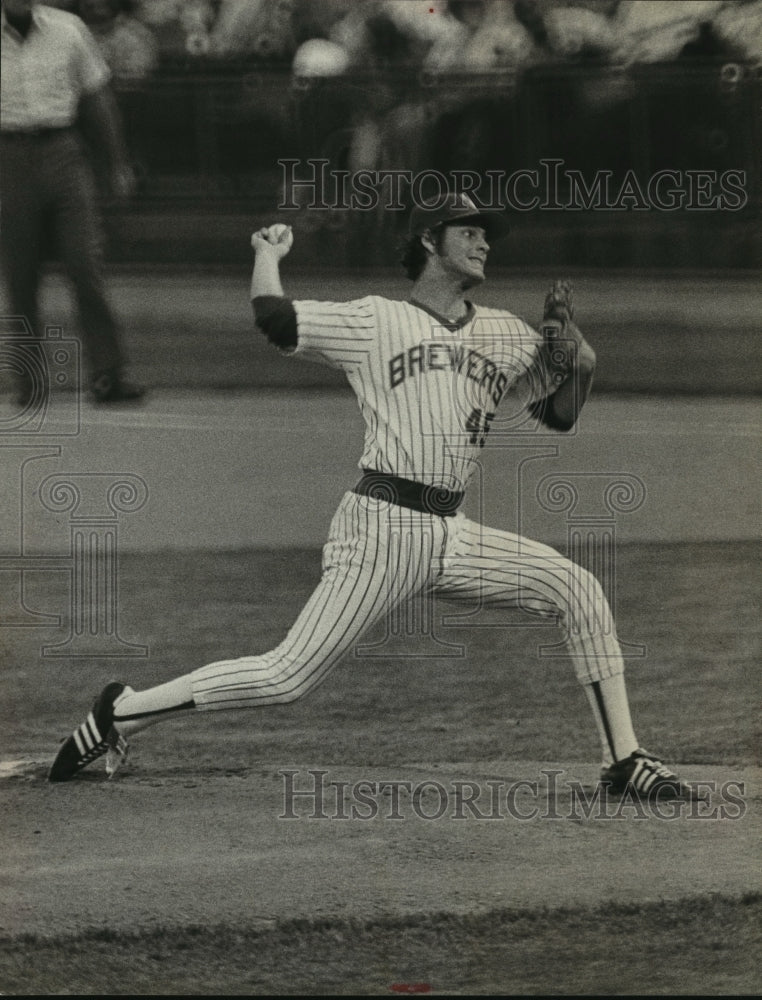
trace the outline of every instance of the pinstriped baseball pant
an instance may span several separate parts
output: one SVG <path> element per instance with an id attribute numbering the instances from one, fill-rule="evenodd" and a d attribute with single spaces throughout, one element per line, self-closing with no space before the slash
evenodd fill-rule
<path id="1" fill-rule="evenodd" d="M 587 683 L 623 673 L 623 662 L 608 604 L 598 581 L 592 575 L 551 548 L 518 535 L 482 526 L 460 514 L 449 518 L 433 516 L 349 492 L 345 494 L 333 518 L 323 555 L 321 580 L 282 643 L 264 654 L 212 663 L 192 672 L 193 699 L 199 709 L 247 708 L 293 702 L 318 685 L 368 628 L 403 602 L 421 593 L 434 593 L 447 599 L 475 601 L 484 607 L 520 609 L 557 623 L 564 629 L 567 649 L 580 682 Z"/>

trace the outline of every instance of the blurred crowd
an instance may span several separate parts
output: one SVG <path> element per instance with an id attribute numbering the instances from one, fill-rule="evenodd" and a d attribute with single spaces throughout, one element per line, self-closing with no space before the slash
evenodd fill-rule
<path id="1" fill-rule="evenodd" d="M 601 166 L 622 175 L 629 169 L 736 169 L 747 165 L 748 113 L 741 101 L 728 105 L 737 78 L 707 87 L 701 74 L 651 73 L 647 64 L 715 65 L 752 82 L 756 73 L 734 63 L 762 64 L 762 0 L 46 0 L 82 17 L 96 38 L 122 91 L 120 100 L 143 192 L 197 195 L 201 185 L 234 199 L 277 185 L 277 201 L 282 200 L 281 178 L 273 176 L 282 157 L 320 158 L 351 174 L 366 171 L 510 171 L 534 167 L 542 157 L 554 157 L 592 177 Z M 304 228 L 342 226 L 341 212 L 305 212 Z M 391 213 L 365 213 L 363 225 L 393 225 Z M 151 85 L 165 73 L 181 87 Z M 634 122 L 647 120 L 647 133 L 633 135 Z M 305 186 L 294 199 L 309 204 L 312 196 Z M 648 111 L 633 117 L 632 108 L 638 100 Z M 296 85 L 283 87 L 280 73 Z M 205 86 L 213 73 L 219 86 Z"/>
<path id="2" fill-rule="evenodd" d="M 202 68 L 213 63 L 231 61 L 287 66 L 299 77 L 339 76 L 350 73 L 403 69 L 425 72 L 464 74 L 581 61 L 624 66 L 699 57 L 762 62 L 762 0 L 46 0 L 49 4 L 80 15 L 96 37 L 116 79 L 141 80 L 167 64 Z"/>

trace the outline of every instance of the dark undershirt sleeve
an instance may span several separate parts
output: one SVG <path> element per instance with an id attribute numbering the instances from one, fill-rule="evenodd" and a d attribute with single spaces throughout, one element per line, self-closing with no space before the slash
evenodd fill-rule
<path id="1" fill-rule="evenodd" d="M 531 415 L 549 428 L 554 430 L 565 431 L 569 430 L 568 425 L 558 420 L 553 405 L 553 396 L 551 395 L 532 403 L 528 408 Z"/>
<path id="2" fill-rule="evenodd" d="M 292 302 L 288 297 L 265 295 L 255 297 L 252 301 L 255 318 L 257 325 L 264 333 L 269 341 L 281 350 L 292 351 L 296 349 L 298 341 L 297 323 L 295 310 Z"/>

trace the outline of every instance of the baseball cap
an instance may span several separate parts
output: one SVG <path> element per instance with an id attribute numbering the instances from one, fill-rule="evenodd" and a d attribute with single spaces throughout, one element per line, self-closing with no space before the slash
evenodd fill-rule
<path id="1" fill-rule="evenodd" d="M 471 221 L 484 229 L 488 240 L 500 239 L 509 232 L 508 222 L 504 214 L 494 211 L 481 211 L 466 194 L 451 192 L 436 202 L 432 207 L 414 206 L 410 216 L 409 227 L 409 235 L 420 235 L 425 230 L 449 224 L 466 224 Z"/>

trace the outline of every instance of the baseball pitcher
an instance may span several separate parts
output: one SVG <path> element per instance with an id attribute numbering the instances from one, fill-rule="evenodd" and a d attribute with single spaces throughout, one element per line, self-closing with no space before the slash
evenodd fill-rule
<path id="1" fill-rule="evenodd" d="M 403 602 L 428 594 L 500 609 L 518 608 L 562 626 L 570 661 L 589 701 L 602 747 L 602 781 L 610 792 L 688 800 L 695 791 L 639 745 L 633 729 L 623 673 L 624 665 L 610 610 L 600 584 L 590 573 L 542 543 L 470 520 L 459 508 L 498 407 L 509 407 L 561 432 L 572 429 L 589 393 L 596 357 L 574 322 L 570 284 L 557 282 L 548 295 L 540 334 L 509 311 L 474 306 L 468 295 L 483 283 L 490 242 L 505 234 L 504 216 L 480 211 L 465 195 L 450 195 L 437 209 L 414 209 L 402 263 L 413 286 L 406 302 L 373 295 L 347 302 L 295 301 L 284 295 L 279 267 L 293 245 L 291 227 L 274 226 L 254 232 L 251 295 L 257 326 L 277 349 L 289 355 L 317 360 L 342 370 L 355 394 L 366 430 L 358 480 L 341 498 L 322 553 L 322 578 L 283 642 L 265 654 L 211 663 L 168 683 L 139 692 L 115 681 L 105 687 L 87 718 L 61 746 L 50 771 L 50 781 L 66 781 L 103 754 L 111 776 L 126 757 L 128 739 L 152 724 L 187 712 L 253 709 L 293 702 L 312 691 L 373 624 Z"/>

